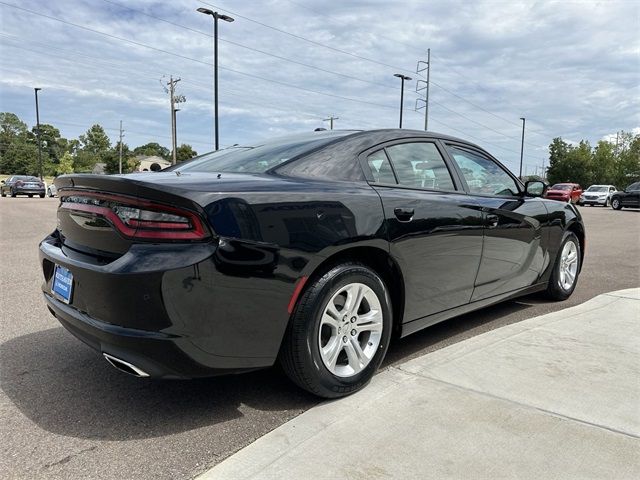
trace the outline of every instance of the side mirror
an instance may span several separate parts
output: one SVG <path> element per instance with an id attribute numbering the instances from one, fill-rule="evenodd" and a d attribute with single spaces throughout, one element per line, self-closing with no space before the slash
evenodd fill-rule
<path id="1" fill-rule="evenodd" d="M 547 185 L 541 181 L 534 180 L 525 182 L 525 195 L 532 197 L 541 197 L 545 194 L 547 189 Z"/>
<path id="2" fill-rule="evenodd" d="M 1 184 L 5 184 L 6 183 L 5 180 L 1 180 L 3 181 L 0 181 Z"/>

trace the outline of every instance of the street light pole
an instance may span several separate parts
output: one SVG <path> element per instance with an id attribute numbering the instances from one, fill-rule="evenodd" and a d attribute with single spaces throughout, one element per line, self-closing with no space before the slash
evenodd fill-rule
<path id="1" fill-rule="evenodd" d="M 218 19 L 228 22 L 233 22 L 234 18 L 226 15 L 220 14 L 209 9 L 203 8 L 202 7 L 197 9 L 198 12 L 212 16 L 214 21 L 214 34 L 213 38 L 214 46 L 214 128 L 215 150 L 219 150 L 219 125 L 218 102 Z"/>
<path id="2" fill-rule="evenodd" d="M 525 130 L 525 122 L 526 122 L 525 118 L 521 117 L 520 120 L 522 120 L 522 135 L 521 144 L 520 165 L 520 176 L 519 174 L 520 179 L 522 179 L 523 159 L 524 140 Z"/>
<path id="3" fill-rule="evenodd" d="M 39 115 L 38 92 L 42 88 L 34 88 L 35 96 L 36 115 L 37 125 L 37 132 L 38 154 L 38 167 L 40 180 L 44 179 L 43 178 L 42 166 L 41 143 L 40 128 Z"/>
<path id="4" fill-rule="evenodd" d="M 400 128 L 402 128 L 403 110 L 403 104 L 404 84 L 405 80 L 412 80 L 412 78 L 408 76 L 400 74 L 394 74 L 394 76 L 400 78 L 401 80 L 401 87 L 400 106 L 399 127 Z"/>

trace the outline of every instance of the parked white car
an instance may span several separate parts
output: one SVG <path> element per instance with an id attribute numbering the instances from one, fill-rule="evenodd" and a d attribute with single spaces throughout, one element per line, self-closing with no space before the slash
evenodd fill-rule
<path id="1" fill-rule="evenodd" d="M 612 185 L 593 185 L 586 189 L 582 194 L 578 203 L 580 205 L 601 205 L 606 207 L 610 205 L 611 197 L 618 189 Z"/>

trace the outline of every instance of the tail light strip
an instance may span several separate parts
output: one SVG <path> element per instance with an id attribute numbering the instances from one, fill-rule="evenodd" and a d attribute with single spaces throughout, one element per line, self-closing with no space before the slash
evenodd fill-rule
<path id="1" fill-rule="evenodd" d="M 209 234 L 199 216 L 191 211 L 146 200 L 96 192 L 76 191 L 65 190 L 61 195 L 61 203 L 60 208 L 72 211 L 79 211 L 106 218 L 121 234 L 127 237 L 137 239 L 162 240 L 201 240 L 207 238 Z M 126 222 L 116 213 L 112 207 L 87 203 L 83 203 L 68 201 L 69 197 L 76 197 L 113 203 L 115 207 L 128 207 L 151 212 L 161 213 L 183 217 L 187 222 L 155 221 L 151 220 L 131 218 Z"/>

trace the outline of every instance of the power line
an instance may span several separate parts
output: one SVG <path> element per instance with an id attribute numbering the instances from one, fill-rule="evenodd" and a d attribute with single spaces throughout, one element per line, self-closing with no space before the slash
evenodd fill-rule
<path id="1" fill-rule="evenodd" d="M 397 70 L 414 73 L 412 71 L 405 68 L 392 65 L 353 53 L 313 40 L 307 38 L 272 26 L 242 15 L 240 14 L 204 1 L 202 0 L 198 0 L 199 2 L 209 6 L 226 12 L 230 14 L 261 26 L 312 44 L 318 46 L 346 55 L 362 60 Z"/>
<path id="2" fill-rule="evenodd" d="M 370 81 L 304 63 L 247 46 L 228 40 L 223 40 L 228 43 L 289 62 L 328 73 L 363 82 L 396 90 L 400 88 L 388 85 Z M 432 84 L 452 95 L 497 118 L 519 127 L 519 124 L 493 113 L 438 84 L 438 83 L 431 81 Z M 124 6 L 110 0 L 102 0 L 108 3 L 121 6 L 122 7 L 170 24 L 211 37 L 211 35 L 144 12 L 139 10 Z M 248 18 L 236 13 L 203 1 L 198 0 L 205 4 L 261 25 L 306 41 L 311 41 L 305 38 Z M 437 102 L 433 101 L 433 103 L 437 104 L 449 111 L 462 117 L 476 124 L 508 138 L 515 139 L 484 124 L 474 120 L 464 115 Z M 311 8 L 294 1 L 286 0 L 290 3 L 294 4 L 320 15 L 320 13 Z M 527 142 L 524 143 L 538 148 L 545 148 L 545 147 Z M 335 48 L 324 44 L 320 44 L 325 47 L 333 49 Z M 330 18 L 326 13 L 321 15 Z M 345 54 L 342 50 L 337 50 Z M 386 67 L 391 65 L 384 64 Z M 404 42 L 395 42 L 402 44 Z"/>
<path id="3" fill-rule="evenodd" d="M 241 48 L 297 65 L 349 79 L 365 83 L 395 90 L 400 88 L 385 84 L 368 80 L 310 64 L 262 50 L 220 37 L 219 41 Z M 214 36 L 210 34 L 157 16 L 143 11 L 108 0 L 101 0 L 104 2 L 115 5 L 127 10 L 132 11 L 156 20 L 211 38 Z"/>
<path id="4" fill-rule="evenodd" d="M 200 60 L 180 54 L 162 49 L 129 39 L 99 31 L 88 27 L 64 20 L 11 4 L 0 1 L 0 4 L 4 5 L 24 11 L 28 13 L 46 18 L 79 28 L 114 39 L 125 42 L 187 60 L 199 63 L 208 66 L 212 66 L 212 63 Z M 225 67 L 219 67 L 220 69 L 241 75 L 300 90 L 312 93 L 354 102 L 376 106 L 384 108 L 395 109 L 395 107 L 390 106 L 344 96 L 319 91 L 260 76 Z"/>

